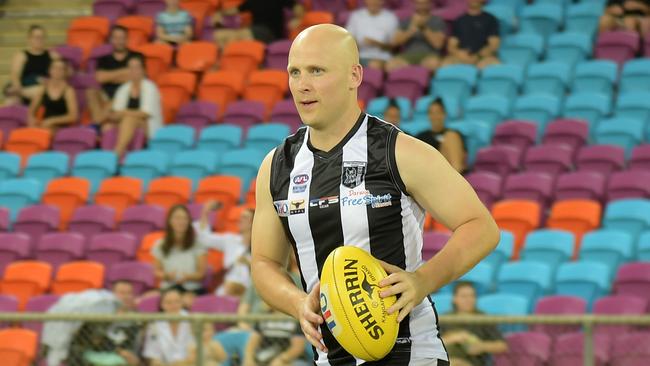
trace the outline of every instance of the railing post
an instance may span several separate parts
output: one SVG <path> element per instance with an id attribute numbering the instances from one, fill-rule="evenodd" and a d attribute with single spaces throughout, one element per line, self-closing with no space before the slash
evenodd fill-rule
<path id="1" fill-rule="evenodd" d="M 584 366 L 591 366 L 595 365 L 594 352 L 593 325 L 592 318 L 588 318 L 584 320 L 583 327 L 583 332 L 584 336 L 583 339 L 583 354 Z"/>
<path id="2" fill-rule="evenodd" d="M 196 344 L 196 353 L 195 366 L 204 366 L 204 355 L 203 332 L 203 322 L 196 318 L 192 322 L 194 331 L 194 335 Z"/>

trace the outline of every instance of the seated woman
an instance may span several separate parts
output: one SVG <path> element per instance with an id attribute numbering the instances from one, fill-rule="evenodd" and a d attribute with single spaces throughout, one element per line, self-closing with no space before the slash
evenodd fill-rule
<path id="1" fill-rule="evenodd" d="M 78 108 L 76 96 L 74 88 L 69 85 L 67 81 L 67 67 L 66 62 L 60 59 L 56 59 L 51 62 L 49 72 L 50 77 L 43 86 L 39 86 L 35 95 L 30 104 L 27 125 L 30 127 L 38 127 L 50 130 L 53 134 L 59 128 L 78 122 Z"/>
<path id="2" fill-rule="evenodd" d="M 442 154 L 455 170 L 462 173 L 466 168 L 466 152 L 463 137 L 458 131 L 445 128 L 446 111 L 442 99 L 438 98 L 431 102 L 428 108 L 428 116 L 431 126 L 431 130 L 425 131 L 417 135 L 417 138 L 439 150 Z"/>
<path id="3" fill-rule="evenodd" d="M 456 366 L 480 366 L 488 364 L 490 354 L 502 353 L 507 352 L 507 345 L 497 327 L 492 325 L 455 325 L 451 326 L 443 327 L 441 334 L 450 358 L 450 363 Z M 454 288 L 453 299 L 453 310 L 451 314 L 483 314 L 476 309 L 476 292 L 471 282 L 459 281 Z"/>
<path id="4" fill-rule="evenodd" d="M 118 127 L 117 142 L 114 150 L 118 157 L 122 157 L 138 128 L 144 128 L 146 136 L 152 136 L 163 124 L 161 101 L 160 93 L 155 83 L 145 77 L 144 60 L 140 57 L 134 56 L 129 59 L 127 66 L 129 73 L 129 81 L 123 84 L 117 89 L 110 114 L 101 127 L 103 132 Z"/>

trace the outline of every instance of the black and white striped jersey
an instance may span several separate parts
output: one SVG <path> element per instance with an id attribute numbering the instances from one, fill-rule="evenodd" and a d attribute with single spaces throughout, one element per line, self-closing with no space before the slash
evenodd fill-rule
<path id="1" fill-rule="evenodd" d="M 318 151 L 309 142 L 309 127 L 303 127 L 284 141 L 276 150 L 272 160 L 270 188 L 276 211 L 280 218 L 287 236 L 294 249 L 301 273 L 304 290 L 309 292 L 319 279 L 323 263 L 331 251 L 340 245 L 354 245 L 367 250 L 375 257 L 412 272 L 421 264 L 422 234 L 425 212 L 407 192 L 397 170 L 395 159 L 395 143 L 399 130 L 392 125 L 372 116 L 362 113 L 355 125 L 340 143 L 328 152 Z M 366 364 L 393 365 L 396 359 L 427 358 L 449 360 L 438 332 L 437 315 L 432 301 L 427 297 L 401 322 L 396 345 L 392 352 L 383 360 Z M 320 327 L 328 353 L 316 352 L 315 357 L 316 365 L 357 365 L 364 362 L 348 354 L 336 341 L 325 324 Z"/>

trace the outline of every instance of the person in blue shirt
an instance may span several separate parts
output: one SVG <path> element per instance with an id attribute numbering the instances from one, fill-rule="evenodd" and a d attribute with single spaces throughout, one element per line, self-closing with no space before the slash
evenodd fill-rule
<path id="1" fill-rule="evenodd" d="M 156 19 L 156 34 L 158 41 L 165 42 L 175 46 L 192 40 L 193 35 L 192 24 L 193 20 L 192 16 L 187 12 L 179 8 L 179 0 L 166 0 L 167 7 L 165 11 L 157 14 Z"/>

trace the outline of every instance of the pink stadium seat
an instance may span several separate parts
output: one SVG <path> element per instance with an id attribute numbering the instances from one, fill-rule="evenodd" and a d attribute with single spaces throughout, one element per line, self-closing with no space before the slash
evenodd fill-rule
<path id="1" fill-rule="evenodd" d="M 406 66 L 392 71 L 387 74 L 386 84 L 391 86 L 389 88 L 385 88 L 384 95 L 391 98 L 404 97 L 408 99 L 413 103 L 424 94 L 430 78 L 430 71 L 422 66 Z"/>
<path id="2" fill-rule="evenodd" d="M 474 165 L 474 171 L 483 171 L 492 172 L 502 176 L 509 174 L 518 170 L 520 165 L 522 153 L 521 150 L 511 146 L 489 146 L 479 149 L 478 151 Z"/>
<path id="3" fill-rule="evenodd" d="M 608 201 L 619 199 L 632 198 L 650 198 L 650 185 L 648 184 L 650 181 L 650 171 L 622 171 L 620 172 L 615 172 L 610 176 L 607 187 L 607 197 Z"/>
<path id="4" fill-rule="evenodd" d="M 160 299 L 159 295 L 150 295 L 152 296 L 147 296 L 143 298 L 138 302 L 137 307 L 138 312 L 145 313 L 155 313 L 160 311 L 159 303 Z"/>
<path id="5" fill-rule="evenodd" d="M 138 246 L 136 238 L 133 234 L 126 232 L 113 232 L 111 233 L 102 233 L 94 235 L 90 240 L 87 252 L 87 259 L 93 261 L 103 264 L 109 270 L 114 264 L 134 259 Z"/>
<path id="6" fill-rule="evenodd" d="M 584 364 L 583 358 L 584 344 L 584 337 L 582 332 L 575 332 L 567 334 L 560 335 L 555 342 L 549 364 L 555 366 L 572 366 Z M 599 335 L 595 335 L 593 339 L 594 343 L 594 357 L 596 361 L 595 366 L 606 366 L 609 359 L 610 337 Z"/>
<path id="7" fill-rule="evenodd" d="M 621 170 L 624 168 L 625 160 L 625 151 L 621 146 L 607 145 L 592 145 L 583 147 L 579 150 L 576 161 L 576 169 L 582 171 L 594 171 L 609 176 L 612 172 Z"/>
<path id="8" fill-rule="evenodd" d="M 92 49 L 86 64 L 86 70 L 88 74 L 92 75 L 95 73 L 98 61 L 101 57 L 106 56 L 112 53 L 113 49 L 112 45 L 108 44 L 102 44 Z M 107 0 L 110 1 L 125 1 L 123 0 Z"/>
<path id="9" fill-rule="evenodd" d="M 155 279 L 153 266 L 147 263 L 128 261 L 113 264 L 110 268 L 107 275 L 107 285 L 111 286 L 115 282 L 121 280 L 130 282 L 134 286 L 134 290 L 137 295 L 140 295 L 149 290 L 154 288 L 156 280 Z"/>
<path id="10" fill-rule="evenodd" d="M 573 152 L 568 146 L 546 145 L 536 145 L 527 150 L 524 160 L 524 167 L 526 171 L 546 173 L 555 177 L 560 174 L 571 170 L 573 166 Z"/>
<path id="11" fill-rule="evenodd" d="M 100 15 L 109 19 L 112 24 L 119 18 L 125 15 L 127 15 L 130 9 L 133 5 L 133 0 L 95 0 L 93 3 L 93 15 Z"/>
<path id="12" fill-rule="evenodd" d="M 59 296 L 47 294 L 48 295 L 40 295 L 32 297 L 29 299 L 25 307 L 25 312 L 45 312 L 59 300 Z M 43 326 L 43 322 L 23 322 L 22 324 L 23 328 L 29 329 L 36 332 L 40 334 L 42 330 Z"/>
<path id="13" fill-rule="evenodd" d="M 46 233 L 58 231 L 60 219 L 59 209 L 55 206 L 43 205 L 31 205 L 20 210 L 16 223 L 14 225 L 14 231 L 25 233 L 29 235 L 33 243 L 37 243 L 42 235 L 46 234 Z"/>
<path id="14" fill-rule="evenodd" d="M 55 272 L 63 264 L 72 261 L 82 259 L 85 255 L 85 237 L 78 233 L 50 233 L 42 236 L 39 241 L 36 247 L 36 259 L 50 264 Z"/>
<path id="15" fill-rule="evenodd" d="M 510 145 L 519 149 L 524 153 L 530 146 L 535 145 L 537 138 L 537 124 L 532 122 L 524 121 L 511 120 L 500 123 L 496 126 L 492 142 L 493 145 Z"/>
<path id="16" fill-rule="evenodd" d="M 119 230 L 132 233 L 136 238 L 138 243 L 146 234 L 150 232 L 164 229 L 165 213 L 164 209 L 158 206 L 152 205 L 137 205 L 129 207 L 125 210 L 123 215 L 122 220 L 119 224 Z"/>
<path id="17" fill-rule="evenodd" d="M 574 119 L 556 119 L 547 126 L 542 139 L 542 143 L 546 145 L 552 145 L 561 144 L 569 146 L 576 155 L 578 150 L 587 143 L 589 135 L 589 125 L 586 121 Z"/>
<path id="18" fill-rule="evenodd" d="M 427 260 L 433 257 L 436 253 L 440 251 L 449 239 L 451 235 L 449 233 L 445 233 L 434 231 L 426 231 L 423 236 L 423 240 L 422 259 Z"/>
<path id="19" fill-rule="evenodd" d="M 212 313 L 228 313 L 235 314 L 239 305 L 239 300 L 235 297 L 211 295 L 203 295 L 196 298 L 193 303 L 191 309 L 192 312 Z M 215 327 L 218 331 L 226 329 L 229 324 L 216 324 Z"/>
<path id="20" fill-rule="evenodd" d="M 636 333 L 620 334 L 612 340 L 612 347 L 610 360 L 612 365 L 621 366 L 646 366 L 650 357 L 650 333 L 646 332 L 634 332 Z"/>
<path id="21" fill-rule="evenodd" d="M 240 100 L 229 104 L 223 116 L 223 122 L 235 124 L 240 126 L 246 130 L 251 126 L 255 124 L 260 123 L 265 120 L 265 106 L 262 102 L 245 100 Z"/>
<path id="22" fill-rule="evenodd" d="M 52 149 L 56 151 L 61 151 L 67 153 L 70 157 L 71 163 L 76 156 L 81 152 L 93 149 L 96 145 L 97 133 L 95 129 L 86 127 L 70 127 L 58 130 L 55 135 L 52 144 Z"/>
<path id="23" fill-rule="evenodd" d="M 646 144 L 644 145 L 640 145 L 635 147 L 632 151 L 630 159 L 628 163 L 628 169 L 633 170 L 641 170 L 650 171 L 650 144 Z"/>
<path id="24" fill-rule="evenodd" d="M 579 171 L 560 174 L 557 180 L 555 191 L 555 200 L 578 199 L 582 199 L 595 200 L 600 202 L 604 202 L 606 179 L 605 175 L 597 172 L 585 171 Z"/>
<path id="25" fill-rule="evenodd" d="M 165 10 L 166 6 L 164 0 L 139 0 L 135 2 L 134 14 L 150 17 L 155 19 L 156 15 L 161 12 Z"/>
<path id="26" fill-rule="evenodd" d="M 627 295 L 640 297 L 650 302 L 650 263 L 644 262 L 635 262 L 622 265 L 618 270 L 613 286 L 613 293 L 619 295 Z"/>
<path id="27" fill-rule="evenodd" d="M 554 181 L 554 176 L 539 172 L 523 172 L 519 173 L 511 174 L 506 178 L 503 191 L 503 199 L 523 199 L 538 202 L 543 212 L 550 204 L 553 193 Z"/>
<path id="28" fill-rule="evenodd" d="M 9 230 L 10 213 L 8 209 L 4 207 L 0 207 L 0 232 L 5 232 Z"/>
<path id="29" fill-rule="evenodd" d="M 648 301 L 644 299 L 635 296 L 617 295 L 603 297 L 595 301 L 593 308 L 593 313 L 597 315 L 644 315 L 646 312 Z M 596 333 L 612 337 L 632 331 L 634 327 L 627 325 L 600 325 L 596 327 Z"/>
<path id="30" fill-rule="evenodd" d="M 113 150 L 117 142 L 117 129 L 113 128 L 103 133 L 101 143 L 101 149 L 106 150 Z M 135 151 L 143 149 L 146 140 L 145 133 L 141 128 L 137 129 L 133 138 L 127 148 L 127 152 Z"/>
<path id="31" fill-rule="evenodd" d="M 300 117 L 294 102 L 293 99 L 286 99 L 277 102 L 274 106 L 271 112 L 270 121 L 277 122 L 281 122 L 288 125 L 291 131 L 295 131 L 302 126 L 302 121 Z"/>
<path id="32" fill-rule="evenodd" d="M 266 68 L 271 69 L 276 69 L 286 71 L 287 67 L 288 55 L 289 51 L 292 41 L 285 39 L 281 40 L 278 40 L 271 43 L 267 46 L 266 64 Z"/>
<path id="33" fill-rule="evenodd" d="M 587 305 L 586 301 L 579 297 L 573 296 L 558 295 L 554 296 L 549 296 L 541 298 L 537 303 L 534 310 L 534 315 L 580 315 L 586 313 Z M 532 327 L 533 331 L 545 333 L 554 339 L 560 335 L 580 331 L 580 325 L 536 325 Z"/>
<path id="34" fill-rule="evenodd" d="M 493 203 L 501 199 L 502 195 L 503 185 L 502 177 L 500 175 L 486 171 L 480 172 L 481 171 L 468 174 L 465 178 L 469 182 L 476 192 L 479 198 L 489 210 Z"/>
<path id="35" fill-rule="evenodd" d="M 602 59 L 606 59 L 614 61 L 621 65 L 630 59 L 634 58 L 640 47 L 640 37 L 638 33 L 634 31 L 611 31 L 599 33 L 594 52 L 595 58 Z"/>
<path id="36" fill-rule="evenodd" d="M 506 341 L 508 345 L 508 353 L 500 354 L 495 356 L 495 364 L 498 366 L 543 366 L 550 356 L 552 341 L 546 334 L 535 332 L 520 332 L 511 334 L 506 336 Z"/>
<path id="37" fill-rule="evenodd" d="M 72 232 L 78 232 L 88 238 L 98 233 L 113 231 L 115 225 L 115 210 L 111 207 L 99 205 L 91 205 L 87 206 L 83 206 L 76 209 L 70 222 L 68 229 Z"/>
<path id="38" fill-rule="evenodd" d="M 31 239 L 26 233 L 0 233 L 0 277 L 4 272 L 5 267 L 14 261 L 26 259 L 31 256 L 32 250 Z"/>
<path id="39" fill-rule="evenodd" d="M 218 114 L 218 106 L 212 102 L 206 101 L 192 101 L 182 105 L 179 110 L 176 116 L 176 120 L 180 123 L 186 124 L 196 129 L 197 135 L 204 128 L 216 122 L 215 118 Z"/>
<path id="40" fill-rule="evenodd" d="M 82 48 L 70 45 L 59 45 L 53 48 L 61 57 L 64 60 L 71 66 L 72 66 L 74 70 L 80 70 L 81 68 L 83 57 L 83 52 Z"/>
<path id="41" fill-rule="evenodd" d="M 379 96 L 383 88 L 384 80 L 384 76 L 383 71 L 376 69 L 372 68 L 364 69 L 362 82 L 358 89 L 358 99 L 363 101 L 366 103 L 372 99 Z"/>
<path id="42" fill-rule="evenodd" d="M 27 118 L 28 110 L 26 106 L 21 105 L 12 106 L 0 107 L 0 131 L 2 132 L 6 140 L 9 136 L 11 131 L 18 128 L 25 126 Z"/>

